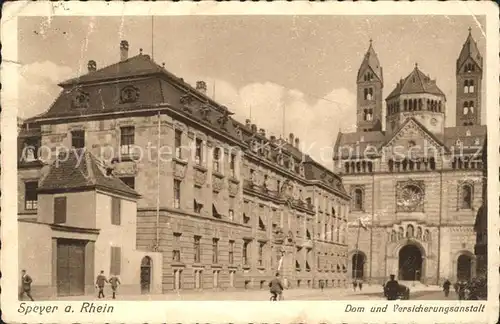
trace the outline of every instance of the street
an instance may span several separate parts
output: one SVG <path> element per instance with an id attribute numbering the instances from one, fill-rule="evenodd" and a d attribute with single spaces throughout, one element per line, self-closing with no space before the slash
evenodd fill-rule
<path id="1" fill-rule="evenodd" d="M 225 291 L 210 291 L 182 291 L 156 295 L 121 295 L 118 293 L 117 300 L 152 301 L 172 300 L 179 301 L 200 301 L 204 300 L 211 301 L 266 301 L 270 299 L 270 294 L 268 290 L 247 290 Z M 367 286 L 364 290 L 355 292 L 351 289 L 337 288 L 328 288 L 323 291 L 319 289 L 312 289 L 306 288 L 285 290 L 283 294 L 285 300 L 384 300 L 383 294 L 380 286 Z M 410 300 L 457 300 L 456 294 L 452 291 L 449 297 L 445 299 L 444 294 L 440 288 L 431 286 L 421 290 L 417 289 L 411 293 Z M 56 300 L 97 300 L 97 294 L 90 296 L 79 296 L 60 298 Z M 110 295 L 106 294 L 105 300 L 111 300 Z"/>

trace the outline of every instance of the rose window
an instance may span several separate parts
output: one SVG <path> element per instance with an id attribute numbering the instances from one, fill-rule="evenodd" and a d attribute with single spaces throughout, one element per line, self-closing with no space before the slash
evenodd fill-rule
<path id="1" fill-rule="evenodd" d="M 398 210 L 405 211 L 415 211 L 419 209 L 423 206 L 424 195 L 422 189 L 415 185 L 408 185 L 398 191 L 398 195 L 397 204 Z"/>

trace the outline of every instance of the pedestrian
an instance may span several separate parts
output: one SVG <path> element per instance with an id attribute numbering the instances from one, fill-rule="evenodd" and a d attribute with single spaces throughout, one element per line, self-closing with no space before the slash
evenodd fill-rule
<path id="1" fill-rule="evenodd" d="M 353 290 L 356 291 L 357 285 L 358 285 L 356 280 L 354 280 L 353 283 Z"/>
<path id="2" fill-rule="evenodd" d="M 117 276 L 112 274 L 109 280 L 109 282 L 111 285 L 113 297 L 111 298 L 115 299 L 116 297 L 116 292 L 119 284 L 122 284 Z"/>
<path id="3" fill-rule="evenodd" d="M 385 294 L 387 298 L 387 300 L 396 300 L 398 296 L 399 290 L 399 284 L 395 279 L 395 275 L 391 274 L 390 276 L 390 280 L 386 283 L 385 288 Z"/>
<path id="4" fill-rule="evenodd" d="M 460 300 L 464 300 L 465 298 L 465 285 L 462 281 L 458 281 L 460 282 L 457 282 L 457 289 L 458 299 Z"/>
<path id="5" fill-rule="evenodd" d="M 322 280 L 321 279 L 319 283 L 321 291 L 325 290 L 324 289 L 324 281 Z"/>
<path id="6" fill-rule="evenodd" d="M 270 293 L 272 294 L 272 298 L 270 298 L 274 301 L 278 301 L 278 295 L 280 300 L 281 299 L 284 288 L 282 283 L 280 279 L 280 273 L 276 271 L 275 277 L 269 283 Z"/>
<path id="7" fill-rule="evenodd" d="M 361 279 L 358 283 L 359 288 L 360 292 L 362 290 L 363 282 Z"/>
<path id="8" fill-rule="evenodd" d="M 96 282 L 96 286 L 99 290 L 98 295 L 99 300 L 100 299 L 102 295 L 102 298 L 105 298 L 104 291 L 105 282 L 106 283 L 108 283 L 108 281 L 105 276 L 103 271 L 102 269 L 100 273 L 97 277 Z"/>
<path id="9" fill-rule="evenodd" d="M 443 284 L 443 288 L 445 297 L 448 297 L 449 295 L 451 283 L 447 278 Z"/>
<path id="10" fill-rule="evenodd" d="M 27 273 L 24 269 L 20 272 L 22 273 L 21 282 L 21 286 L 19 295 L 19 299 L 22 300 L 25 293 L 31 301 L 35 301 L 34 300 L 31 294 L 31 289 L 32 279 Z"/>

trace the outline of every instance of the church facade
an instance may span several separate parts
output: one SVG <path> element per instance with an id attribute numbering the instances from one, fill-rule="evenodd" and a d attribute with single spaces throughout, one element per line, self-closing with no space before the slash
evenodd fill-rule
<path id="1" fill-rule="evenodd" d="M 385 99 L 385 110 L 383 103 L 383 69 L 371 41 L 357 75 L 357 131 L 353 133 L 339 133 L 335 144 L 334 157 L 334 171 L 340 173 L 347 190 L 352 197 L 349 218 L 348 252 L 349 276 L 371 282 L 383 282 L 393 273 L 400 281 L 419 281 L 426 284 L 439 284 L 446 280 L 468 279 L 475 276 L 476 267 L 474 221 L 483 199 L 482 152 L 486 137 L 486 126 L 481 124 L 481 103 L 483 58 L 470 31 L 456 62 L 456 126 L 446 127 L 446 97 L 435 80 L 431 79 L 417 64 L 408 75 L 400 80 Z"/>

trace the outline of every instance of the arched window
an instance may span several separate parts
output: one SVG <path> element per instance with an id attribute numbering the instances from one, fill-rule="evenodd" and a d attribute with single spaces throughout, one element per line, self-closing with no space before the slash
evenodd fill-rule
<path id="1" fill-rule="evenodd" d="M 393 242 L 397 241 L 397 234 L 395 230 L 393 229 L 391 232 L 391 241 Z"/>
<path id="2" fill-rule="evenodd" d="M 464 209 L 471 209 L 472 207 L 472 186 L 469 184 L 465 184 L 461 186 L 461 208 Z"/>
<path id="3" fill-rule="evenodd" d="M 430 104 L 430 100 L 428 99 L 427 98 L 427 102 L 426 106 L 427 110 L 431 110 Z"/>
<path id="4" fill-rule="evenodd" d="M 463 115 L 467 115 L 469 111 L 468 106 L 468 102 L 464 102 L 463 107 Z"/>
<path id="5" fill-rule="evenodd" d="M 349 162 L 345 162 L 344 166 L 345 168 L 345 172 L 348 173 L 349 173 Z"/>
<path id="6" fill-rule="evenodd" d="M 408 238 L 412 238 L 414 235 L 414 228 L 411 224 L 407 226 L 407 230 L 406 235 Z"/>
<path id="7" fill-rule="evenodd" d="M 431 170 L 435 170 L 436 168 L 436 163 L 434 157 L 431 157 L 429 160 L 430 168 Z"/>
<path id="8" fill-rule="evenodd" d="M 423 236 L 423 240 L 426 241 L 431 241 L 431 235 L 429 230 L 427 228 L 424 232 Z"/>
<path id="9" fill-rule="evenodd" d="M 409 111 L 412 111 L 413 109 L 413 100 L 410 99 L 409 102 Z"/>
<path id="10" fill-rule="evenodd" d="M 408 109 L 408 103 L 406 99 L 404 101 L 404 111 L 407 111 Z"/>
<path id="11" fill-rule="evenodd" d="M 417 227 L 416 236 L 416 238 L 420 240 L 421 238 L 422 240 L 422 229 L 419 225 L 419 227 Z"/>
<path id="12" fill-rule="evenodd" d="M 469 84 L 468 91 L 470 93 L 474 93 L 474 82 L 473 80 L 469 80 Z"/>
<path id="13" fill-rule="evenodd" d="M 366 172 L 366 167 L 367 169 L 366 162 L 367 161 L 363 161 L 361 162 L 362 166 L 362 171 L 365 172 Z"/>
<path id="14" fill-rule="evenodd" d="M 469 91 L 469 81 L 467 80 L 464 81 L 464 85 L 463 89 L 464 93 L 468 93 Z"/>
<path id="15" fill-rule="evenodd" d="M 418 110 L 422 110 L 422 99 L 419 99 L 418 102 Z"/>
<path id="16" fill-rule="evenodd" d="M 368 96 L 368 90 L 366 87 L 364 90 L 364 99 L 367 100 Z"/>
<path id="17" fill-rule="evenodd" d="M 394 171 L 393 170 L 394 164 L 394 162 L 391 158 L 388 162 L 388 167 L 390 172 Z"/>
<path id="18" fill-rule="evenodd" d="M 404 229 L 403 227 L 399 227 L 398 236 L 398 240 L 400 240 L 404 238 Z"/>
<path id="19" fill-rule="evenodd" d="M 403 171 L 406 171 L 407 169 L 408 162 L 407 159 L 404 159 L 402 162 Z"/>
<path id="20" fill-rule="evenodd" d="M 441 101 L 439 101 L 438 106 L 438 111 L 441 112 L 442 110 L 442 105 Z"/>
<path id="21" fill-rule="evenodd" d="M 469 113 L 472 114 L 474 113 L 474 103 L 473 101 L 469 101 Z"/>
<path id="22" fill-rule="evenodd" d="M 368 163 L 367 161 L 368 171 L 369 173 L 373 172 L 373 165 L 371 161 L 369 161 Z"/>
<path id="23" fill-rule="evenodd" d="M 354 210 L 360 211 L 363 210 L 363 190 L 359 188 L 356 188 L 354 191 Z"/>

